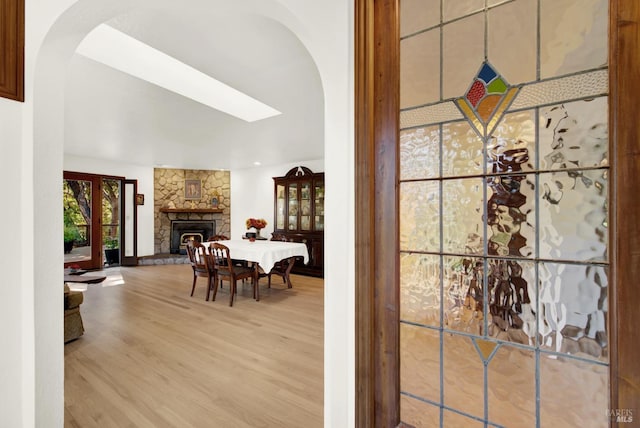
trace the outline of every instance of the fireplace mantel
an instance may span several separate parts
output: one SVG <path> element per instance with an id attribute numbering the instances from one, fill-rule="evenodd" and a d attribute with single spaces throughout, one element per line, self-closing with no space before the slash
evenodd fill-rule
<path id="1" fill-rule="evenodd" d="M 223 213 L 223 209 L 203 208 L 160 208 L 159 211 L 165 213 L 196 213 L 201 214 L 212 213 Z"/>

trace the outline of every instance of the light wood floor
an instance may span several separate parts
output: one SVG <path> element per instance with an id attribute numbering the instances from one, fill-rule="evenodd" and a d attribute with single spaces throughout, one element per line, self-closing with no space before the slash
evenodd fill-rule
<path id="1" fill-rule="evenodd" d="M 266 279 L 261 280 L 260 303 L 251 299 L 251 285 L 239 286 L 233 308 L 228 306 L 228 282 L 213 303 L 204 301 L 205 279 L 199 278 L 194 297 L 189 297 L 192 275 L 190 265 L 161 265 L 113 269 L 104 285 L 90 285 L 85 293 L 81 311 L 86 331 L 80 339 L 65 345 L 65 427 L 251 427 L 322 427 L 323 416 L 323 279 L 300 276 L 292 276 L 293 289 L 287 289 L 276 277 L 271 290 L 266 288 Z"/>

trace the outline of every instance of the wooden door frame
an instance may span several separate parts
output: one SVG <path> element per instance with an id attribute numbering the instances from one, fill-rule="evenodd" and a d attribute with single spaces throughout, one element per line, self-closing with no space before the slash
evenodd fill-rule
<path id="1" fill-rule="evenodd" d="M 0 52 L 0 96 L 17 101 L 24 101 L 24 57 L 25 35 L 25 4 L 24 0 L 0 0 L 0 44 L 3 48 Z"/>
<path id="2" fill-rule="evenodd" d="M 355 0 L 355 214 L 357 219 L 355 231 L 356 253 L 355 267 L 356 329 L 356 403 L 355 414 L 357 427 L 397 427 L 400 421 L 399 370 L 399 327 L 398 190 L 399 58 L 398 0 Z M 609 0 L 610 31 L 609 44 L 609 97 L 610 157 L 613 166 L 610 177 L 611 199 L 609 227 L 610 237 L 609 323 L 611 410 L 630 410 L 636 419 L 640 417 L 640 360 L 640 312 L 636 309 L 640 298 L 640 289 L 636 282 L 640 275 L 640 199 L 635 195 L 640 187 L 640 133 L 637 126 L 640 121 L 635 94 L 640 93 L 640 4 L 637 0 Z"/>

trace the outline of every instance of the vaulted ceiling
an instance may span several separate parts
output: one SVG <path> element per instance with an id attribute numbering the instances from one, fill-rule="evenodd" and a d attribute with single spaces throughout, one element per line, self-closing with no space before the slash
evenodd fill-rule
<path id="1" fill-rule="evenodd" d="M 250 167 L 257 161 L 265 165 L 278 164 L 323 158 L 324 134 L 323 93 L 319 74 L 314 62 L 295 34 L 276 21 L 258 15 L 225 13 L 177 7 L 173 10 L 143 8 L 111 20 L 107 24 L 279 110 L 281 115 L 249 123 L 89 59 L 76 53 L 70 61 L 66 83 L 65 104 L 65 154 L 153 166 L 198 169 L 230 169 Z"/>

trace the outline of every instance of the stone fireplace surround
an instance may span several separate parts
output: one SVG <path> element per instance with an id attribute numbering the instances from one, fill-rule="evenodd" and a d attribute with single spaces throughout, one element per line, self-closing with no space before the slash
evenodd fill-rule
<path id="1" fill-rule="evenodd" d="M 217 233 L 225 233 L 222 225 L 226 224 L 225 221 L 226 215 L 220 210 L 190 209 L 166 209 L 161 208 L 157 219 L 156 236 L 156 255 L 161 254 L 175 254 L 179 253 L 184 254 L 184 251 L 175 251 L 178 249 L 174 246 L 175 232 L 175 225 L 198 225 L 198 229 L 200 233 L 207 234 L 202 238 L 205 240 L 210 236 Z M 197 232 L 195 227 L 188 230 L 192 232 Z M 178 228 L 179 232 L 184 232 L 179 226 Z M 208 229 L 205 225 L 208 224 Z"/>

